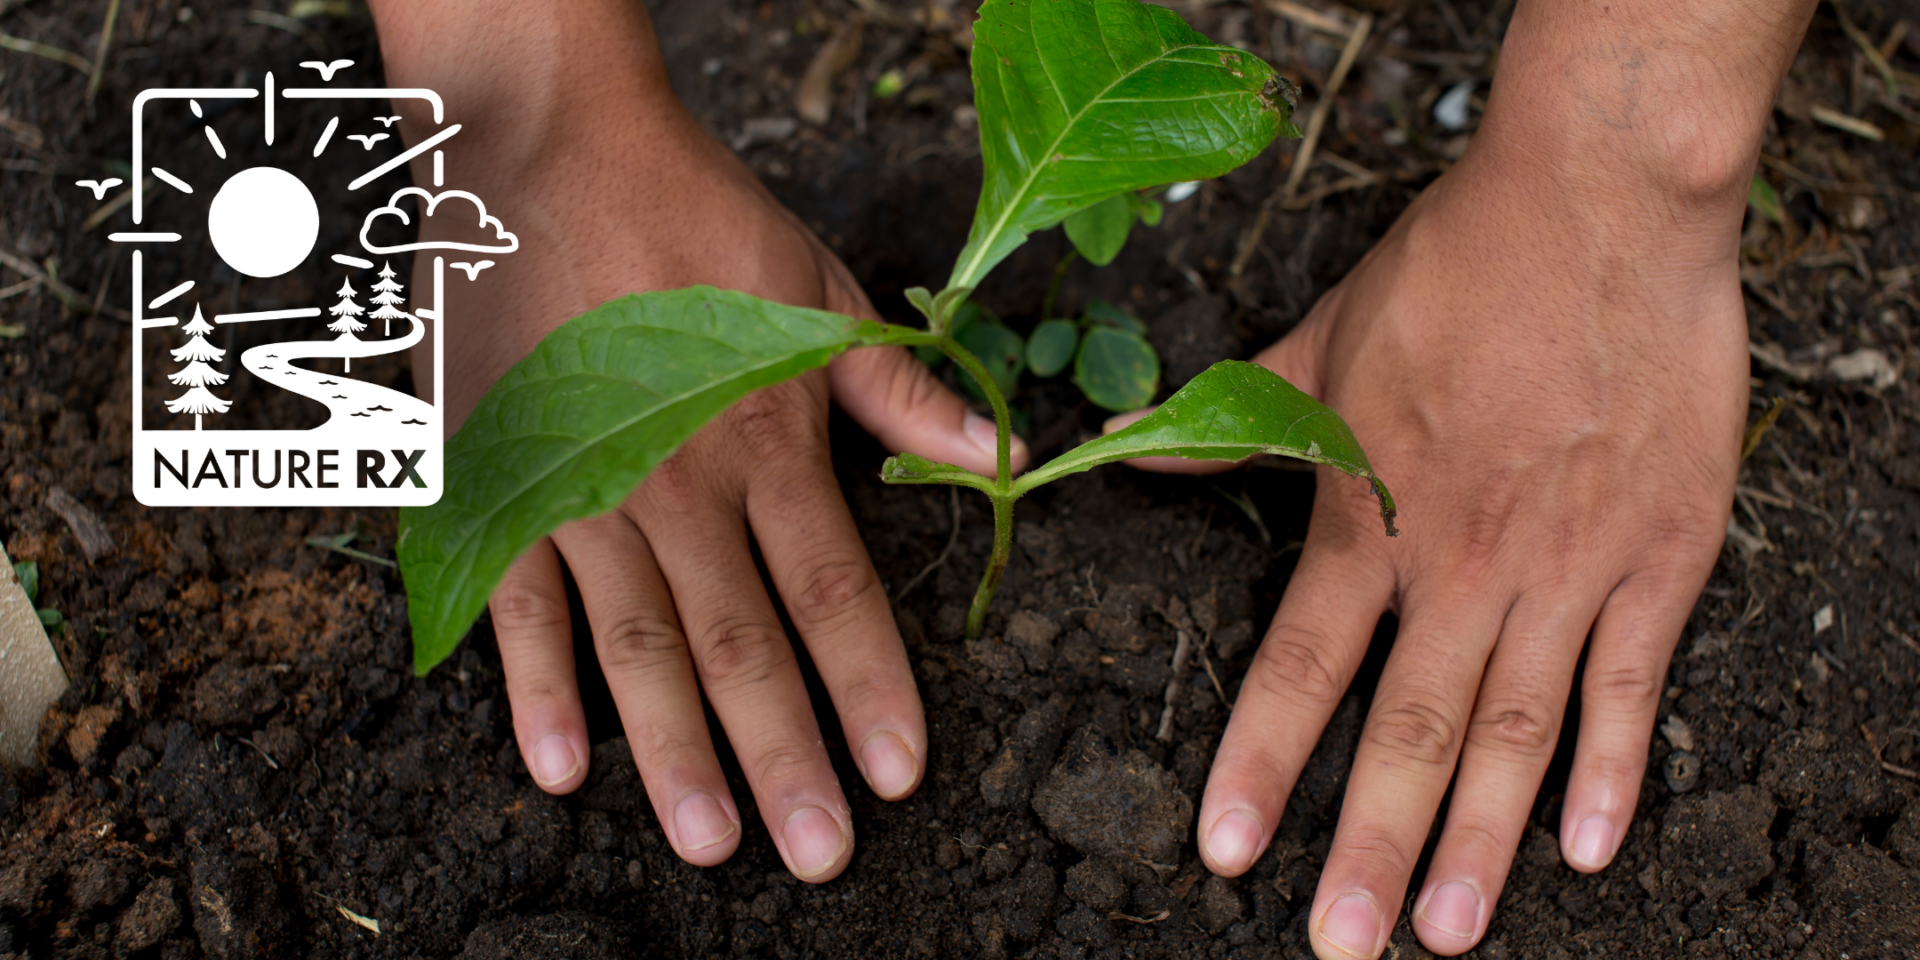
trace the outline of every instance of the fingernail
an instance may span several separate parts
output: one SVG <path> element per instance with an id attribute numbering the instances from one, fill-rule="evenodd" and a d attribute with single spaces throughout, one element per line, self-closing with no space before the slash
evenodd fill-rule
<path id="1" fill-rule="evenodd" d="M 1615 834 L 1613 825 L 1606 817 L 1592 816 L 1582 821 L 1575 830 L 1570 847 L 1571 858 L 1576 866 L 1598 869 L 1606 865 L 1614 854 Z"/>
<path id="2" fill-rule="evenodd" d="M 1358 893 L 1341 896 L 1322 915 L 1319 928 L 1322 937 L 1328 944 L 1353 957 L 1371 960 L 1378 954 L 1379 944 L 1380 913 L 1370 898 Z"/>
<path id="3" fill-rule="evenodd" d="M 703 791 L 695 791 L 682 799 L 675 808 L 674 817 L 676 833 L 683 853 L 692 853 L 716 845 L 731 836 L 739 826 L 727 815 L 723 806 L 711 795 Z"/>
<path id="4" fill-rule="evenodd" d="M 895 799 L 906 793 L 914 784 L 918 771 L 914 755 L 901 738 L 890 731 L 880 731 L 869 736 L 861 750 L 861 756 L 866 777 L 873 790 L 884 799 Z"/>
<path id="5" fill-rule="evenodd" d="M 1420 912 L 1429 924 L 1450 935 L 1469 940 L 1473 939 L 1478 931 L 1480 921 L 1481 899 L 1472 887 L 1462 881 L 1450 881 L 1435 890 Z"/>
<path id="6" fill-rule="evenodd" d="M 803 806 L 789 813 L 783 824 L 783 832 L 790 861 L 796 875 L 803 880 L 819 875 L 834 865 L 846 848 L 847 838 L 839 823 L 824 810 L 816 806 Z"/>
<path id="7" fill-rule="evenodd" d="M 1249 812 L 1236 809 L 1227 812 L 1216 819 L 1207 839 L 1208 855 L 1221 869 L 1234 872 L 1242 872 L 1250 868 L 1258 852 L 1264 833 L 1264 828 L 1258 819 Z"/>
<path id="8" fill-rule="evenodd" d="M 573 747 L 566 737 L 558 734 L 549 734 L 538 741 L 531 753 L 529 770 L 536 782 L 543 786 L 555 786 L 569 780 L 579 768 L 579 761 Z"/>
<path id="9" fill-rule="evenodd" d="M 963 425 L 963 430 L 968 439 L 989 456 L 997 456 L 997 431 L 994 421 L 975 413 L 970 412 L 966 415 Z"/>

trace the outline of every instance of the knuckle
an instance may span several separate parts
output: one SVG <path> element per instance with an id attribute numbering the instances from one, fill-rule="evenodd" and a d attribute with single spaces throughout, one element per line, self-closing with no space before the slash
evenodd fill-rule
<path id="1" fill-rule="evenodd" d="M 1589 668 L 1584 684 L 1587 702 L 1597 706 L 1608 705 L 1634 713 L 1641 713 L 1663 693 L 1664 664 L 1640 662 L 1629 662 L 1596 670 Z"/>
<path id="2" fill-rule="evenodd" d="M 755 685 L 771 678 L 791 652 L 783 634 L 756 619 L 736 617 L 719 621 L 704 631 L 695 647 L 695 662 L 704 687 L 723 689 Z"/>
<path id="3" fill-rule="evenodd" d="M 549 628 L 564 628 L 571 622 L 565 598 L 531 582 L 531 578 L 520 576 L 508 576 L 496 589 L 489 602 L 489 607 L 496 625 L 511 630 Z"/>
<path id="4" fill-rule="evenodd" d="M 1332 637 L 1316 629 L 1296 624 L 1280 624 L 1275 626 L 1260 646 L 1246 681 L 1261 695 L 1276 695 L 1287 699 L 1304 698 L 1315 704 L 1335 703 L 1344 692 L 1344 683 L 1329 658 L 1335 644 Z"/>
<path id="5" fill-rule="evenodd" d="M 1558 732 L 1554 717 L 1536 703 L 1523 700 L 1489 704 L 1475 715 L 1473 735 L 1477 740 L 1507 752 L 1516 752 L 1530 756 L 1549 751 L 1555 744 Z"/>
<path id="6" fill-rule="evenodd" d="M 1445 710 L 1429 698 L 1411 697 L 1376 710 L 1367 723 L 1363 737 L 1366 742 L 1395 756 L 1426 766 L 1452 766 L 1458 744 L 1458 727 Z"/>
<path id="7" fill-rule="evenodd" d="M 816 405 L 805 395 L 784 385 L 758 390 L 737 402 L 727 413 L 729 431 L 735 434 L 746 450 L 763 452 L 789 450 L 808 442 L 823 439 L 817 417 L 811 415 Z"/>
<path id="8" fill-rule="evenodd" d="M 683 653 L 686 646 L 685 638 L 678 626 L 666 618 L 650 612 L 634 612 L 594 631 L 598 654 L 603 670 L 610 674 L 630 674 L 647 670 Z"/>
<path id="9" fill-rule="evenodd" d="M 795 783 L 808 778 L 812 770 L 825 759 L 817 745 L 791 738 L 781 738 L 764 744 L 749 765 L 749 778 L 754 784 L 763 785 Z"/>
<path id="10" fill-rule="evenodd" d="M 814 625 L 841 620 L 853 613 L 879 586 L 877 576 L 867 564 L 848 554 L 836 552 L 814 559 L 800 574 L 797 585 L 791 596 L 784 598 L 790 614 L 796 622 Z"/>
<path id="11" fill-rule="evenodd" d="M 1404 876 L 1414 865 L 1419 849 L 1410 850 L 1394 837 L 1373 827 L 1355 828 L 1350 836 L 1341 838 L 1335 855 L 1354 861 L 1362 875 L 1382 877 Z M 1423 840 L 1426 831 L 1421 829 L 1420 835 Z"/>

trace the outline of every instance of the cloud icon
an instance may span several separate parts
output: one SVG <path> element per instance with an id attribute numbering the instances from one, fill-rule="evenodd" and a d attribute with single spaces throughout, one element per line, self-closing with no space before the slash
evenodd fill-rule
<path id="1" fill-rule="evenodd" d="M 473 194 L 460 190 L 449 190 L 435 195 L 421 188 L 409 186 L 396 191 L 384 206 L 371 211 L 365 219 L 359 237 L 362 247 L 372 254 L 388 254 L 424 250 L 452 250 L 483 253 L 510 253 L 518 250 L 519 243 L 517 235 L 507 232 L 499 219 L 488 215 L 483 201 Z M 369 240 L 369 234 L 377 218 L 389 215 L 397 217 L 402 224 L 411 224 L 408 214 L 397 206 L 401 198 L 410 195 L 421 198 L 424 205 L 423 218 L 434 216 L 437 208 L 443 201 L 460 200 L 470 202 L 477 211 L 476 224 L 482 228 L 491 227 L 501 243 L 488 245 L 449 241 L 419 241 L 391 246 L 376 245 Z"/>

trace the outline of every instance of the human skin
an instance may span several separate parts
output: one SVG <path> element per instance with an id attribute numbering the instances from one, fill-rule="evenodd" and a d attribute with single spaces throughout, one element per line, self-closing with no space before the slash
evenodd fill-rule
<path id="1" fill-rule="evenodd" d="M 490 601 L 519 748 L 534 780 L 551 793 L 569 793 L 585 780 L 590 751 L 575 673 L 563 560 L 579 588 L 598 655 L 657 818 L 679 856 L 700 866 L 721 863 L 739 846 L 742 821 L 712 746 L 701 698 L 710 702 L 748 778 L 755 804 L 787 866 L 803 881 L 831 880 L 851 858 L 854 831 L 791 647 L 749 551 L 752 537 L 827 689 L 863 778 L 884 799 L 910 796 L 924 772 L 927 740 L 920 702 L 884 591 L 859 539 L 830 465 L 826 426 L 829 395 L 888 447 L 992 473 L 994 430 L 899 347 L 850 351 L 825 370 L 753 394 L 697 434 L 611 514 L 566 525 L 518 559 Z M 446 145 L 446 186 L 479 194 L 521 244 L 471 283 L 449 271 L 446 351 L 448 430 L 455 429 L 499 376 L 563 321 L 625 293 L 709 284 L 792 304 L 878 319 L 848 270 L 759 184 L 731 152 L 704 133 L 671 92 L 644 5 L 613 0 L 554 0 L 457 4 L 374 0 L 389 86 L 434 88 L 464 131 Z M 437 129 L 421 101 L 396 101 L 402 135 L 411 144 Z M 456 227 L 423 219 L 422 239 L 452 239 Z M 430 355 L 414 357 L 423 396 L 433 389 Z M 431 280 L 431 253 L 417 257 L 414 289 Z M 414 164 L 415 183 L 432 184 L 430 156 Z"/>
<path id="2" fill-rule="evenodd" d="M 1215 873 L 1241 875 L 1263 854 L 1303 765 L 1359 667 L 1383 611 L 1397 613 L 1400 625 L 1356 752 L 1341 816 L 1310 915 L 1311 944 L 1321 958 L 1377 957 L 1383 950 L 1443 797 L 1452 786 L 1448 815 L 1410 914 L 1414 932 L 1435 954 L 1461 954 L 1483 938 L 1556 743 L 1583 648 L 1580 728 L 1558 834 L 1564 861 L 1583 873 L 1602 870 L 1616 854 L 1634 812 L 1668 659 L 1723 544 L 1748 401 L 1747 329 L 1737 270 L 1738 232 L 1768 110 L 1815 5 L 1807 0 L 1520 0 L 1506 37 L 1486 113 L 1466 155 L 1417 199 L 1367 257 L 1284 339 L 1255 358 L 1343 414 L 1399 502 L 1401 537 L 1386 539 L 1366 487 L 1323 468 L 1301 561 L 1241 688 L 1197 817 L 1201 853 Z M 1198 472 L 1193 465 L 1155 461 L 1149 468 Z"/>

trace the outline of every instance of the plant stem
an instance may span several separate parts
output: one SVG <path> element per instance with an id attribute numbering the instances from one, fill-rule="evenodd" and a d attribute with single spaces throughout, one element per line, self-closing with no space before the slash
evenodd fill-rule
<path id="1" fill-rule="evenodd" d="M 1056 264 L 1050 286 L 1041 306 L 1040 321 L 1044 322 L 1053 318 L 1053 313 L 1066 270 L 1079 257 L 1078 250 L 1070 249 Z"/>
<path id="2" fill-rule="evenodd" d="M 950 335 L 942 334 L 939 339 L 938 348 L 978 382 L 993 409 L 996 425 L 996 475 L 989 496 L 992 503 L 995 529 L 993 553 L 977 590 L 966 620 L 964 635 L 966 639 L 977 639 L 983 627 L 987 611 L 1010 556 L 1012 537 L 1012 505 L 1019 495 L 1013 491 L 1010 450 L 1011 430 L 1010 416 L 1004 396 L 979 360 Z"/>

